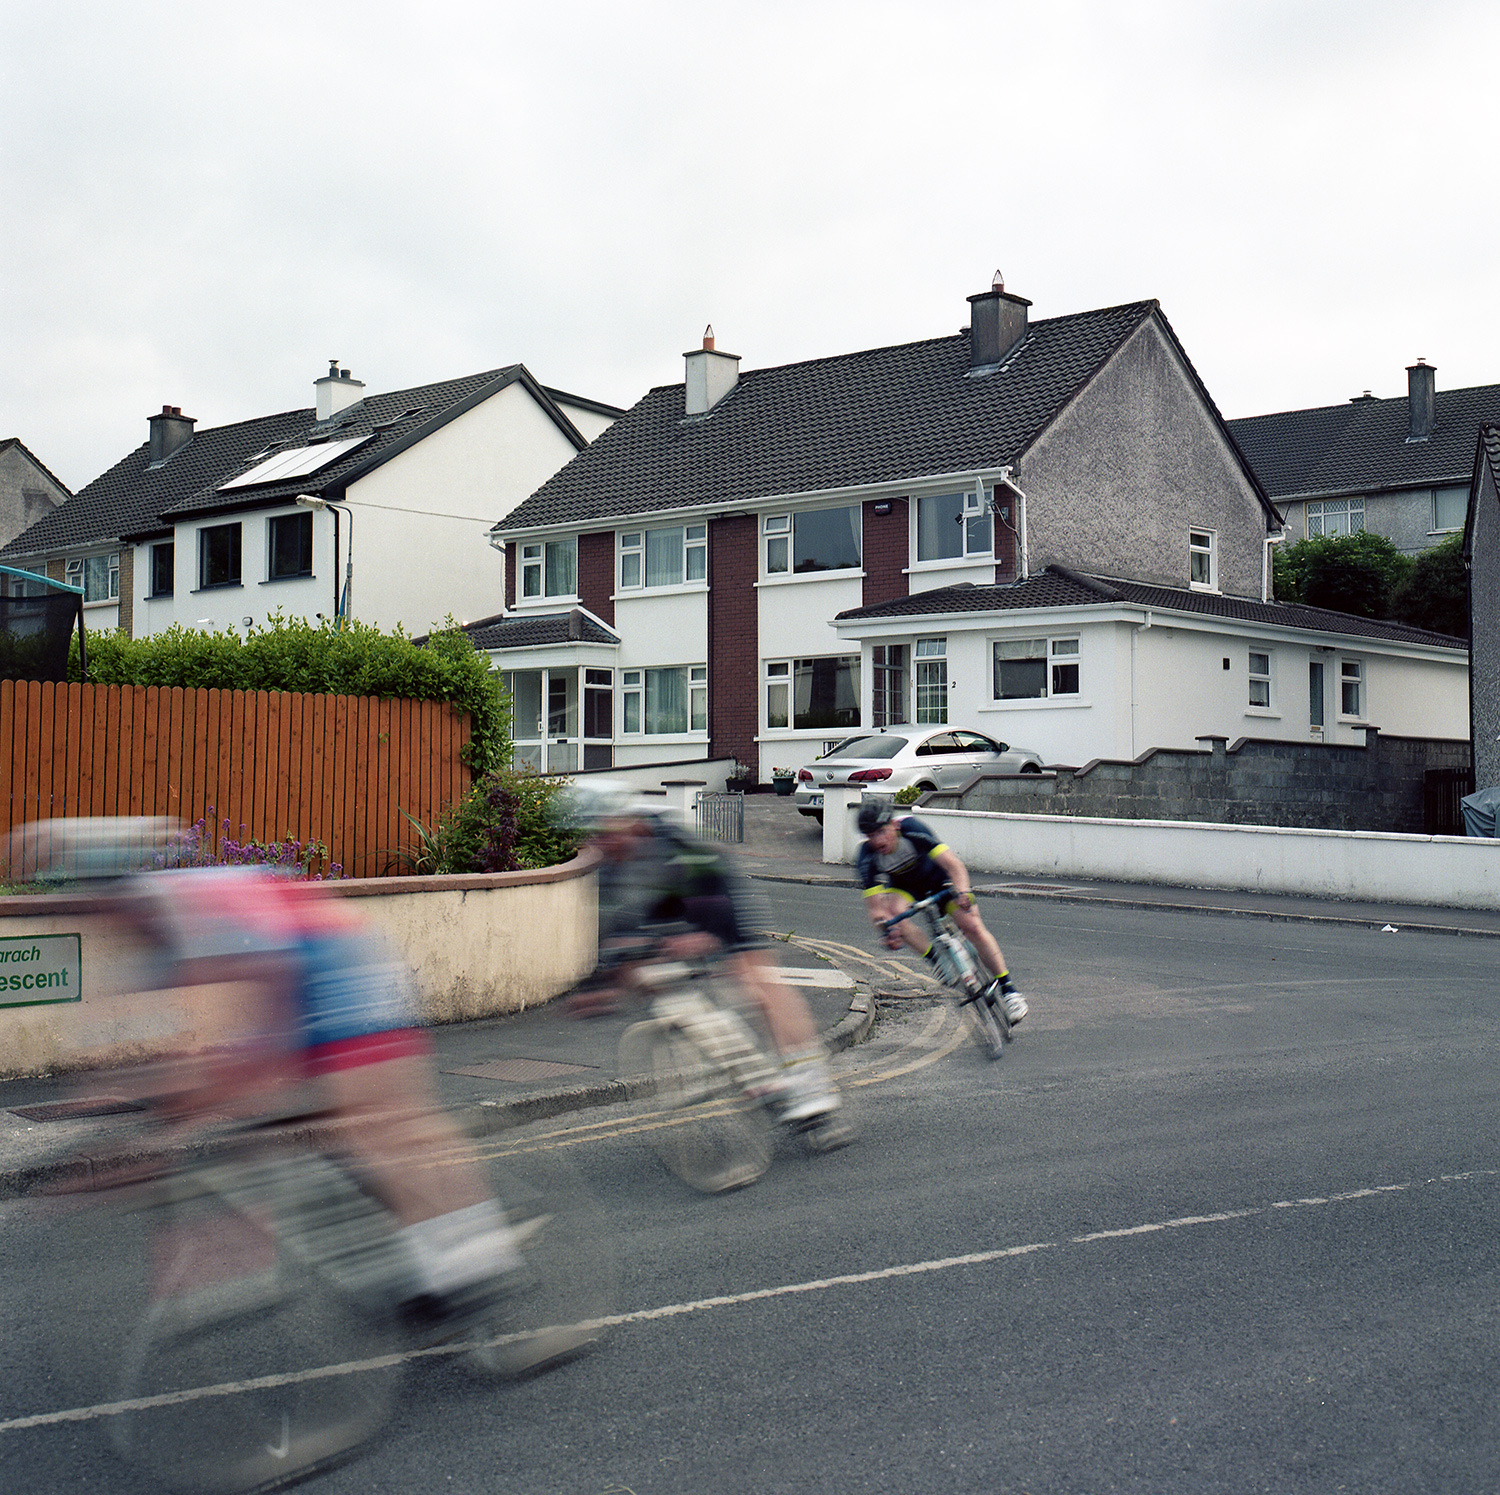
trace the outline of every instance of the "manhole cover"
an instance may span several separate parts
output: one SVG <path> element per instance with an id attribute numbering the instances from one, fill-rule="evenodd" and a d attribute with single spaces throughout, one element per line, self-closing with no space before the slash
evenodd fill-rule
<path id="1" fill-rule="evenodd" d="M 598 1067 L 521 1058 L 493 1060 L 470 1066 L 457 1066 L 444 1069 L 442 1073 L 505 1082 L 527 1082 L 587 1071 Z"/>
<path id="2" fill-rule="evenodd" d="M 1077 891 L 1069 885 L 1062 885 L 1038 883 L 1012 883 L 1002 885 L 1005 891 L 1024 891 L 1050 893 L 1060 893 Z"/>
<path id="3" fill-rule="evenodd" d="M 66 1121 L 138 1112 L 145 1109 L 144 1103 L 115 1097 L 98 1097 L 74 1100 L 18 1106 L 10 1108 L 11 1114 L 33 1122 Z"/>

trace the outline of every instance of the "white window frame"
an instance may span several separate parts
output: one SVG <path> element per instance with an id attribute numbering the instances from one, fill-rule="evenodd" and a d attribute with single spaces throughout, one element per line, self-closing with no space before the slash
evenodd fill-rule
<path id="1" fill-rule="evenodd" d="M 577 537 L 572 537 L 517 543 L 517 605 L 577 597 Z M 567 591 L 547 591 L 548 562 L 553 548 L 572 550 L 572 588 Z M 529 590 L 533 577 L 535 577 L 535 590 Z"/>
<path id="2" fill-rule="evenodd" d="M 1458 485 L 1449 485 L 1431 490 L 1432 527 L 1431 534 L 1448 534 L 1463 530 L 1466 520 L 1469 488 Z M 1438 510 L 1439 494 L 1462 495 L 1463 506 L 1456 523 L 1447 525 L 1441 524 Z"/>
<path id="3" fill-rule="evenodd" d="M 1339 716 L 1340 720 L 1361 721 L 1366 718 L 1365 678 L 1362 660 L 1341 657 L 1339 661 Z M 1348 709 L 1352 691 L 1353 711 Z"/>
<path id="4" fill-rule="evenodd" d="M 621 737 L 658 737 L 707 736 L 707 665 L 642 667 L 619 670 Z M 653 731 L 648 728 L 645 717 L 647 676 L 670 671 L 685 675 L 688 707 L 686 730 Z"/>
<path id="5" fill-rule="evenodd" d="M 76 586 L 84 590 L 84 604 L 105 604 L 119 600 L 119 552 L 110 552 L 66 559 L 65 578 L 69 585 Z M 88 562 L 104 560 L 105 590 L 103 594 L 90 595 L 88 589 Z"/>
<path id="6" fill-rule="evenodd" d="M 965 490 L 960 494 L 950 490 L 942 493 L 917 496 L 910 506 L 912 527 L 911 548 L 913 569 L 969 566 L 994 560 L 994 529 L 987 490 L 983 496 L 976 490 Z M 922 506 L 956 496 L 962 497 L 960 530 L 963 538 L 959 554 L 955 556 L 925 557 L 920 553 L 923 534 Z M 989 522 L 982 547 L 971 548 L 972 521 L 985 517 Z"/>
<path id="7" fill-rule="evenodd" d="M 801 581 L 843 577 L 861 574 L 863 567 L 863 517 L 860 504 L 834 504 L 815 509 L 763 516 L 761 527 L 761 565 L 763 578 L 774 581 Z M 805 572 L 795 571 L 796 526 L 799 518 L 830 512 L 852 512 L 854 537 L 859 554 L 853 565 Z M 773 554 L 779 554 L 779 564 L 773 564 Z"/>
<path id="8" fill-rule="evenodd" d="M 765 661 L 763 698 L 765 713 L 765 727 L 768 732 L 796 733 L 838 731 L 847 733 L 860 730 L 862 721 L 861 690 L 863 662 L 859 652 L 823 656 L 800 656 L 788 659 Z M 795 726 L 797 670 L 798 665 L 810 665 L 819 659 L 830 659 L 844 662 L 852 667 L 855 721 L 843 726 Z M 777 714 L 784 718 L 778 725 L 773 719 Z M 772 707 L 775 700 L 782 702 L 779 710 Z"/>
<path id="9" fill-rule="evenodd" d="M 706 583 L 707 523 L 699 523 L 638 529 L 618 532 L 618 576 L 620 591 L 664 590 L 675 587 L 706 588 Z M 647 558 L 652 536 L 674 533 L 679 537 L 678 581 L 652 584 L 647 579 Z"/>
<path id="10" fill-rule="evenodd" d="M 1008 708 L 1051 700 L 1075 704 L 1081 699 L 1081 635 L 1074 632 L 1058 635 L 1001 636 L 989 640 L 989 674 L 990 704 Z M 1027 654 L 1010 653 L 1010 659 L 1038 659 L 1045 662 L 1042 695 L 1004 696 L 998 693 L 999 650 L 1003 647 L 1011 650 L 1023 645 L 1028 647 Z M 1069 669 L 1073 671 L 1073 689 L 1066 689 Z"/>
<path id="11" fill-rule="evenodd" d="M 1275 715 L 1274 672 L 1274 651 L 1266 648 L 1252 648 L 1247 650 L 1247 713 Z M 1256 699 L 1257 695 L 1264 696 L 1260 701 Z"/>
<path id="12" fill-rule="evenodd" d="M 1363 532 L 1365 527 L 1364 517 L 1365 501 L 1362 495 L 1340 499 L 1310 500 L 1306 503 L 1304 515 L 1306 538 L 1325 537 L 1329 535 L 1339 536 Z M 1327 523 L 1330 519 L 1343 521 L 1343 527 L 1330 530 Z"/>
<path id="13" fill-rule="evenodd" d="M 947 674 L 946 635 L 915 639 L 912 658 L 913 698 L 913 716 L 917 725 L 947 725 L 949 684 Z"/>
<path id="14" fill-rule="evenodd" d="M 1217 531 L 1206 527 L 1192 526 L 1189 532 L 1189 582 L 1191 590 L 1217 592 L 1219 588 L 1217 562 Z M 1200 580 L 1194 576 L 1195 563 L 1201 558 L 1205 562 L 1206 579 Z"/>

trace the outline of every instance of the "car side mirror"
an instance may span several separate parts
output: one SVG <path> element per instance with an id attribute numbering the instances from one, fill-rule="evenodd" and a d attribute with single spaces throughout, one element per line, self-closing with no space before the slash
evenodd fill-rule
<path id="1" fill-rule="evenodd" d="M 997 745 L 1000 752 L 1004 752 L 1009 751 L 1009 744 L 1004 742 L 999 742 Z"/>

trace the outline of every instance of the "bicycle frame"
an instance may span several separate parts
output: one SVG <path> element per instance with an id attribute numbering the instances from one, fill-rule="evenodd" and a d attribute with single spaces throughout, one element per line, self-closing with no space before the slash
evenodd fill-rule
<path id="1" fill-rule="evenodd" d="M 941 890 L 913 903 L 900 913 L 882 922 L 884 930 L 894 930 L 899 924 L 921 915 L 931 937 L 939 972 L 946 983 L 959 989 L 967 1003 L 978 999 L 990 982 L 970 944 L 942 907 L 947 890 Z"/>

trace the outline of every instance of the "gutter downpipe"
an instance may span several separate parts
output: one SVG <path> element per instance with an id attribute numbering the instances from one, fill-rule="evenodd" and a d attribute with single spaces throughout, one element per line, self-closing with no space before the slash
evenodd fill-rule
<path id="1" fill-rule="evenodd" d="M 1139 634 L 1152 628 L 1153 624 L 1152 610 L 1148 608 L 1145 612 L 1145 623 L 1133 625 L 1130 640 L 1131 721 L 1131 759 L 1138 755 L 1138 705 L 1136 641 Z"/>
<path id="2" fill-rule="evenodd" d="M 1263 549 L 1262 603 L 1270 603 L 1273 599 L 1273 580 L 1272 547 L 1283 542 L 1287 536 L 1287 531 L 1284 526 L 1278 533 L 1266 536 Z"/>
<path id="3" fill-rule="evenodd" d="M 1019 548 L 1018 565 L 1018 580 L 1024 582 L 1029 576 L 1029 553 L 1027 527 L 1027 500 L 1025 494 L 1011 476 L 1012 466 L 1006 465 L 997 470 L 995 481 L 1009 489 L 1016 497 L 1018 513 L 1016 530 Z"/>

